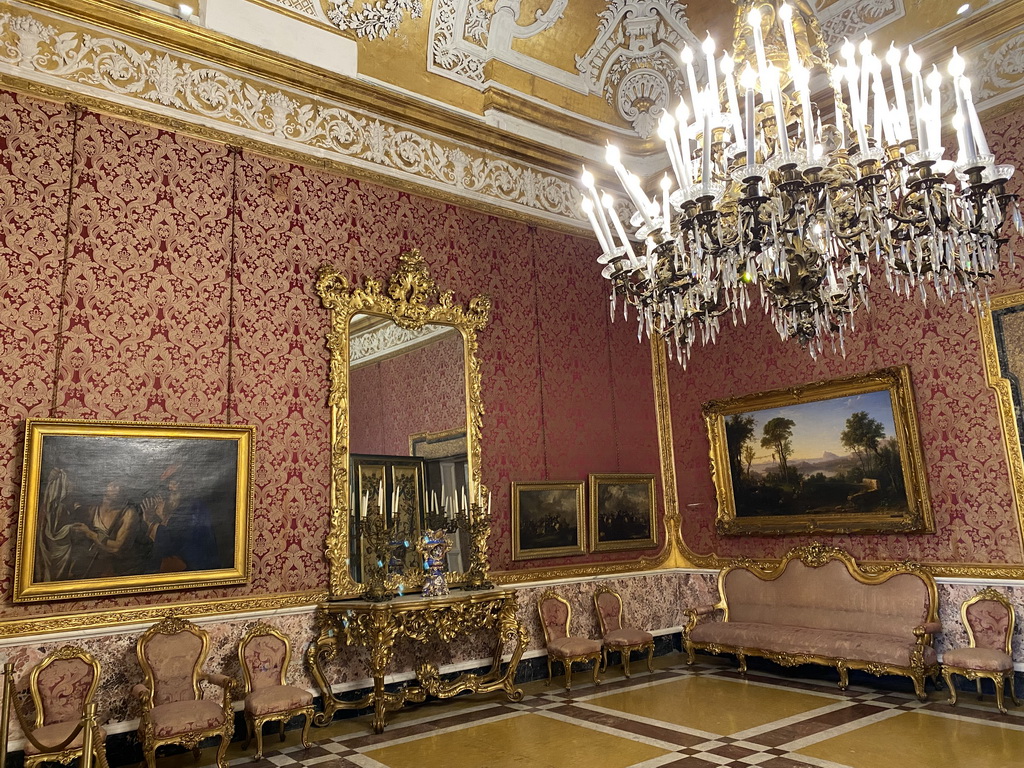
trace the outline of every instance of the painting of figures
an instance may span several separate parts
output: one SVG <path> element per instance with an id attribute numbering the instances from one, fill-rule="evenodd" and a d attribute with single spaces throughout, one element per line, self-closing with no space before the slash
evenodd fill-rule
<path id="1" fill-rule="evenodd" d="M 17 599 L 25 600 L 237 583 L 248 575 L 252 427 L 29 420 L 26 426 L 26 444 L 17 563 Z"/>

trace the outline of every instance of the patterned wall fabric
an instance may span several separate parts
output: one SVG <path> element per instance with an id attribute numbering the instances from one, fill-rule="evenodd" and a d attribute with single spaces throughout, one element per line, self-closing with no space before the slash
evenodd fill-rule
<path id="1" fill-rule="evenodd" d="M 459 300 L 486 293 L 494 300 L 493 321 L 479 337 L 485 407 L 483 480 L 494 491 L 493 567 L 510 568 L 510 481 L 584 480 L 589 472 L 659 471 L 649 347 L 636 342 L 628 325 L 608 323 L 603 285 L 590 242 L 350 179 L 103 115 L 84 113 L 76 123 L 69 107 L 0 92 L 0 285 L 4 310 L 0 315 L 0 477 L 0 601 L 8 618 L 52 612 L 51 606 L 10 606 L 22 443 L 19 425 L 27 416 L 257 425 L 252 582 L 246 586 L 62 603 L 65 611 L 321 589 L 327 578 L 322 546 L 326 535 L 329 458 L 326 331 L 328 318 L 312 288 L 317 266 L 332 261 L 354 280 L 390 274 L 401 250 L 420 247 L 440 288 L 452 289 Z M 76 128 L 69 249 L 64 260 L 72 137 Z M 589 561 L 630 559 L 634 553 L 590 555 Z M 56 369 L 56 408 L 50 407 Z"/>
<path id="2" fill-rule="evenodd" d="M 699 407 L 704 402 L 863 373 L 889 366 L 909 364 L 918 407 L 918 419 L 936 527 L 936 534 L 830 536 L 830 541 L 863 559 L 1022 564 L 1021 537 L 993 391 L 986 385 L 976 313 L 964 310 L 959 301 L 945 305 L 895 298 L 878 276 L 872 290 L 872 309 L 857 315 L 857 330 L 847 338 L 847 357 L 826 353 L 815 362 L 796 343 L 782 342 L 764 317 L 754 317 L 744 330 L 725 329 L 717 347 L 698 349 L 687 372 L 671 363 L 669 371 L 674 438 L 684 542 L 695 552 L 734 556 L 779 556 L 793 546 L 808 543 L 810 537 L 720 537 L 715 533 L 716 499 L 708 468 L 708 438 Z M 985 130 L 997 158 L 1024 168 L 1024 114 L 1017 112 L 993 121 Z M 1015 271 L 1005 267 L 991 292 L 996 295 L 1024 288 L 1024 273 L 1019 266 Z M 1008 247 L 1021 254 L 1021 239 L 1015 235 Z M 1021 192 L 1020 170 L 1011 183 L 1012 191 Z"/>

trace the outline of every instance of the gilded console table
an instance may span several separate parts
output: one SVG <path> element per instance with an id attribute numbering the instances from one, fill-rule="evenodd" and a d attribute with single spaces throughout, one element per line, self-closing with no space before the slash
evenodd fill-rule
<path id="1" fill-rule="evenodd" d="M 466 691 L 481 693 L 503 690 L 510 701 L 522 701 L 523 691 L 515 685 L 516 670 L 528 640 L 527 632 L 518 619 L 515 590 L 495 590 L 453 593 L 445 597 L 425 598 L 419 595 L 405 596 L 386 602 L 348 600 L 321 604 L 317 610 L 318 635 L 306 652 L 307 664 L 321 691 L 325 710 L 313 719 L 317 725 L 328 725 L 338 709 L 374 708 L 373 729 L 378 734 L 384 730 L 388 713 L 398 710 L 407 702 L 423 702 L 428 695 L 445 699 Z M 396 691 L 385 691 L 384 680 L 392 660 L 395 642 L 403 637 L 417 643 L 440 641 L 446 643 L 480 629 L 490 629 L 498 633 L 491 669 L 483 674 L 463 674 L 450 681 L 441 681 L 437 664 L 427 662 L 418 664 L 416 684 L 405 686 Z M 358 701 L 342 701 L 333 694 L 321 662 L 335 658 L 339 645 L 365 647 L 369 653 L 369 669 L 374 689 Z M 502 657 L 513 644 L 510 662 L 502 672 Z"/>

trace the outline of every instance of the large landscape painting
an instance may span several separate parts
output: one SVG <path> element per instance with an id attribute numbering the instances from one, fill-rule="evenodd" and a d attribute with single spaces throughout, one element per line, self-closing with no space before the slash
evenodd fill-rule
<path id="1" fill-rule="evenodd" d="M 719 528 L 726 533 L 793 533 L 815 531 L 842 532 L 927 529 L 930 519 L 923 477 L 908 373 L 902 367 L 864 376 L 755 395 L 706 406 L 719 501 Z"/>

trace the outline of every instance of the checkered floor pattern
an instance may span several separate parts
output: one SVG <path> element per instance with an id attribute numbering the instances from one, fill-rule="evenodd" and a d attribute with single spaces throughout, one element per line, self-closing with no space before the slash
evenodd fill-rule
<path id="1" fill-rule="evenodd" d="M 663 660 L 654 673 L 638 672 L 628 681 L 610 670 L 602 685 L 594 686 L 585 675 L 571 692 L 564 691 L 559 677 L 550 685 L 527 683 L 525 701 L 512 704 L 499 695 L 466 697 L 409 708 L 392 716 L 384 734 L 372 734 L 368 714 L 311 731 L 314 746 L 309 750 L 293 743 L 280 749 L 275 735 L 265 737 L 266 756 L 256 763 L 250 755 L 232 758 L 232 765 L 260 768 L 319 765 L 323 768 L 399 768 L 426 764 L 417 757 L 427 739 L 442 737 L 451 747 L 451 764 L 466 768 L 536 767 L 535 759 L 515 755 L 515 739 L 495 749 L 493 758 L 460 754 L 459 735 L 470 737 L 474 729 L 528 715 L 553 732 L 553 743 L 573 725 L 610 738 L 608 768 L 860 768 L 865 765 L 840 750 L 826 759 L 800 750 L 863 731 L 865 739 L 873 738 L 867 727 L 905 713 L 923 713 L 954 722 L 1009 733 L 1024 746 L 1024 713 L 1012 707 L 1006 716 L 998 714 L 990 695 L 982 703 L 965 694 L 958 707 L 948 706 L 946 691 L 929 688 L 928 702 L 919 702 L 912 693 L 853 686 L 841 692 L 832 680 L 807 681 L 768 671 L 752 671 L 741 677 L 727 661 L 709 659 L 689 667 L 675 654 Z M 759 710 L 757 700 L 749 711 L 754 720 L 716 722 L 712 712 L 699 728 L 687 720 L 707 701 L 682 700 L 662 717 L 640 712 L 635 703 L 661 686 L 721 686 L 727 695 L 734 689 L 764 697 Z M 575 766 L 573 739 L 564 738 L 547 765 Z M 922 745 L 922 766 L 933 768 L 964 763 L 937 760 L 936 751 Z M 993 753 L 992 760 L 973 763 L 979 766 L 1010 765 Z M 775 709 L 779 696 L 790 698 L 790 710 Z M 634 762 L 629 752 L 646 744 L 643 758 Z M 894 768 L 917 768 L 894 754 Z M 289 731 L 288 742 L 296 742 L 297 732 Z M 590 763 L 585 768 L 607 768 Z"/>

